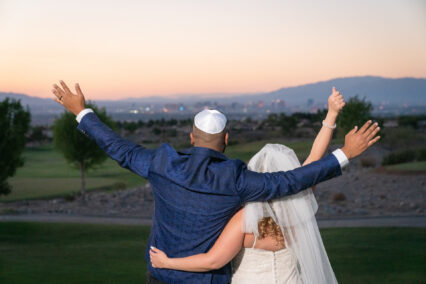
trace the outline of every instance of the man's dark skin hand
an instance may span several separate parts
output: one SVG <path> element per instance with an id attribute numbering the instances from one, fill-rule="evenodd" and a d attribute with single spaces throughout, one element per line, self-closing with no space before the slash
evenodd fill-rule
<path id="1" fill-rule="evenodd" d="M 373 124 L 371 120 L 369 120 L 358 130 L 357 126 L 348 133 L 346 134 L 345 139 L 345 145 L 340 149 L 344 152 L 348 159 L 351 159 L 358 156 L 362 153 L 368 148 L 379 140 L 381 136 L 376 136 L 380 129 L 377 122 Z"/>
<path id="2" fill-rule="evenodd" d="M 372 124 L 372 120 L 368 120 L 359 130 L 357 126 L 345 135 L 345 145 L 341 149 L 349 160 L 361 154 L 380 139 L 380 136 L 376 136 L 380 129 L 377 123 Z M 64 106 L 69 111 L 77 115 L 83 110 L 85 109 L 85 99 L 78 83 L 75 86 L 76 94 L 73 94 L 68 87 L 63 81 L 59 81 L 62 88 L 55 84 L 54 83 L 52 92 L 55 96 L 54 100 Z"/>
<path id="3" fill-rule="evenodd" d="M 55 84 L 53 86 L 52 93 L 56 96 L 55 101 L 61 104 L 69 111 L 77 115 L 83 110 L 85 109 L 85 99 L 83 94 L 78 83 L 75 86 L 76 94 L 73 94 L 68 87 L 63 81 L 60 81 L 62 88 Z"/>

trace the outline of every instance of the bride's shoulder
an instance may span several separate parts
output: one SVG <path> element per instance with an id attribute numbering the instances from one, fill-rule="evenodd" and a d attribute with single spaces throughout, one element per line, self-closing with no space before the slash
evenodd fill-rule
<path id="1" fill-rule="evenodd" d="M 235 213 L 231 219 L 231 220 L 238 221 L 242 221 L 242 219 L 244 215 L 244 208 L 241 208 L 240 210 Z"/>
<path id="2" fill-rule="evenodd" d="M 227 224 L 226 227 L 237 227 L 242 228 L 242 223 L 244 214 L 243 210 L 245 210 L 242 208 L 234 214 Z"/>

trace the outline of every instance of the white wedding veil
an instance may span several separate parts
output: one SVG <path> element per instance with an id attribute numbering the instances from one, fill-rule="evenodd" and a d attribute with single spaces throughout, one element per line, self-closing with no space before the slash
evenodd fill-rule
<path id="1" fill-rule="evenodd" d="M 308 189 L 296 194 L 267 202 L 250 202 L 246 204 L 244 214 L 243 231 L 247 233 L 252 233 L 258 236 L 258 222 L 265 217 L 272 217 L 282 230 L 287 247 L 293 251 L 298 261 L 298 267 L 304 284 L 328 284 L 337 283 L 336 279 L 325 250 L 315 217 L 318 206 L 315 198 L 311 189 Z M 267 144 L 248 162 L 248 169 L 258 172 L 266 172 L 287 171 L 301 166 L 299 161 L 295 153 L 292 149 L 280 144 Z"/>

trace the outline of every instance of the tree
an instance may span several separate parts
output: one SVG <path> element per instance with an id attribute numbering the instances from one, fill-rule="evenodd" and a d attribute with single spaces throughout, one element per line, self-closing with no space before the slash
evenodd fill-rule
<path id="1" fill-rule="evenodd" d="M 75 118 L 75 115 L 69 112 L 65 112 L 54 122 L 53 131 L 54 145 L 57 150 L 62 153 L 67 162 L 71 164 L 74 167 L 80 169 L 81 179 L 81 194 L 84 194 L 86 189 L 86 182 L 85 178 L 87 170 L 96 166 L 104 162 L 108 156 L 99 148 L 95 142 L 76 129 L 78 124 Z M 92 108 L 101 120 L 107 125 L 111 127 L 114 125 L 112 119 L 107 116 L 105 109 L 99 109 L 92 103 L 88 103 L 87 107 Z"/>
<path id="2" fill-rule="evenodd" d="M 28 138 L 29 142 L 42 143 L 48 140 L 48 138 L 46 134 L 45 133 L 46 128 L 43 126 L 34 126 L 32 127 L 31 128 L 30 133 L 28 136 Z"/>
<path id="3" fill-rule="evenodd" d="M 294 130 L 296 129 L 297 123 L 298 122 L 295 115 L 286 115 L 285 113 L 275 114 L 277 113 L 273 113 L 268 115 L 264 122 L 269 126 L 279 126 L 283 135 L 289 135 L 293 134 Z"/>
<path id="4" fill-rule="evenodd" d="M 361 101 L 357 96 L 349 98 L 349 99 L 339 115 L 337 120 L 337 124 L 344 134 L 345 134 L 351 130 L 356 126 L 361 127 L 365 122 L 371 118 L 371 112 L 373 108 L 372 104 L 369 102 L 367 102 L 364 97 Z"/>
<path id="5" fill-rule="evenodd" d="M 284 136 L 285 135 L 292 135 L 294 132 L 297 126 L 297 121 L 295 117 L 296 116 L 290 115 L 292 116 L 288 116 L 284 113 L 281 113 L 279 117 L 279 125 L 281 126 L 281 130 Z"/>
<path id="6" fill-rule="evenodd" d="M 18 167 L 23 166 L 24 161 L 21 155 L 24 149 L 26 141 L 25 135 L 29 128 L 31 119 L 29 111 L 23 108 L 19 100 L 10 100 L 7 98 L 0 103 L 0 151 L 1 155 L 0 164 L 0 195 L 5 195 L 11 193 L 11 187 L 7 182 L 7 178 L 14 175 Z"/>

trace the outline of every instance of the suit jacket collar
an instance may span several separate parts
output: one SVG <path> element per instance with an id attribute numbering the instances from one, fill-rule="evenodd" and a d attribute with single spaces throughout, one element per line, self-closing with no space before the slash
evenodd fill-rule
<path id="1" fill-rule="evenodd" d="M 180 153 L 192 155 L 197 155 L 211 157 L 222 160 L 228 160 L 228 157 L 227 157 L 222 153 L 209 148 L 203 147 L 193 147 L 179 151 Z"/>

